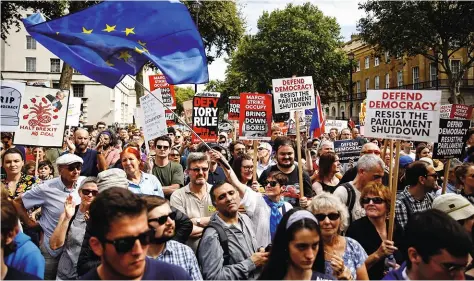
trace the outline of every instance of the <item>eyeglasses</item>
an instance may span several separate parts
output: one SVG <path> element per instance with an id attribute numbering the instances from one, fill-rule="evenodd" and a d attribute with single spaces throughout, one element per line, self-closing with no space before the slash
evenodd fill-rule
<path id="1" fill-rule="evenodd" d="M 78 162 L 76 163 L 75 163 L 68 165 L 68 170 L 71 171 L 77 170 L 81 171 L 82 167 L 82 164 Z"/>
<path id="2" fill-rule="evenodd" d="M 271 185 L 269 186 L 271 187 L 276 187 L 278 183 L 277 181 L 267 181 L 266 183 L 265 181 L 265 186 Z"/>
<path id="3" fill-rule="evenodd" d="M 330 219 L 328 220 L 334 221 L 340 218 L 340 214 L 338 213 L 332 213 L 328 214 L 316 214 L 314 215 L 319 222 L 321 222 L 325 220 L 327 216 Z"/>
<path id="4" fill-rule="evenodd" d="M 226 144 L 226 141 L 220 141 L 217 143 L 222 144 Z"/>
<path id="5" fill-rule="evenodd" d="M 166 150 L 170 147 L 168 146 L 166 146 L 158 145 L 155 147 L 160 150 Z"/>
<path id="6" fill-rule="evenodd" d="M 361 203 L 364 204 L 369 204 L 372 200 L 373 204 L 380 204 L 384 203 L 384 200 L 380 197 L 366 197 L 362 199 L 361 198 Z"/>
<path id="7" fill-rule="evenodd" d="M 142 246 L 150 244 L 151 237 L 153 236 L 153 230 L 150 229 L 142 233 L 137 236 L 133 236 L 120 238 L 114 240 L 110 240 L 104 239 L 103 242 L 108 243 L 114 245 L 115 249 L 119 254 L 123 254 L 128 252 L 132 250 L 134 246 L 137 239 L 139 240 Z"/>
<path id="8" fill-rule="evenodd" d="M 379 155 L 382 153 L 378 150 L 367 150 L 360 153 L 363 154 L 372 154 Z"/>
<path id="9" fill-rule="evenodd" d="M 247 171 L 252 170 L 253 170 L 253 166 L 242 166 L 243 169 Z"/>
<path id="10" fill-rule="evenodd" d="M 99 191 L 95 190 L 82 189 L 81 191 L 83 195 L 88 196 L 89 194 L 93 194 L 91 195 L 95 197 L 96 195 L 97 197 L 98 192 Z"/>
<path id="11" fill-rule="evenodd" d="M 165 224 L 169 217 L 171 220 L 175 220 L 176 216 L 176 212 L 172 212 L 167 215 L 162 216 L 157 218 L 149 219 L 148 218 L 148 223 L 152 222 L 156 222 L 160 225 L 161 225 Z"/>
<path id="12" fill-rule="evenodd" d="M 202 170 L 203 172 L 207 172 L 209 171 L 209 167 L 206 167 L 202 168 L 196 168 L 188 169 L 196 173 L 198 173 Z"/>
<path id="13" fill-rule="evenodd" d="M 424 177 L 429 177 L 430 176 L 434 178 L 435 179 L 436 179 L 438 178 L 438 174 L 434 173 L 436 174 L 428 174 Z"/>

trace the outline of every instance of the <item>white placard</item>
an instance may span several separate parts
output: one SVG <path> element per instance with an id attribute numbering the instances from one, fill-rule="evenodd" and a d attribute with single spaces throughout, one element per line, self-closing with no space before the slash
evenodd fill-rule
<path id="1" fill-rule="evenodd" d="M 348 121 L 344 120 L 325 120 L 325 133 L 330 133 L 330 129 L 335 128 L 339 131 L 337 132 L 340 133 L 342 129 L 348 128 Z"/>
<path id="2" fill-rule="evenodd" d="M 140 104 L 143 111 L 143 126 L 145 138 L 146 141 L 151 140 L 156 138 L 167 134 L 167 127 L 165 117 L 165 111 L 162 104 L 155 98 L 158 98 L 161 102 L 161 90 L 157 89 L 151 94 L 140 97 Z M 140 114 L 138 110 L 136 111 Z"/>
<path id="3" fill-rule="evenodd" d="M 314 91 L 313 80 L 311 76 L 307 76 L 305 77 L 300 77 L 277 79 L 272 79 L 273 93 L 273 99 L 275 107 L 275 112 L 276 114 L 289 112 L 293 110 L 315 109 L 315 95 Z"/>
<path id="4" fill-rule="evenodd" d="M 22 99 L 24 96 L 26 84 L 12 81 L 1 80 L 1 95 L 0 99 L 1 121 L 1 132 L 14 132 L 18 129 L 20 120 L 20 111 L 22 104 Z"/>
<path id="5" fill-rule="evenodd" d="M 365 126 L 365 136 L 369 137 L 389 139 L 431 142 L 438 142 L 439 129 L 441 91 L 419 90 L 369 90 L 367 94 Z"/>
<path id="6" fill-rule="evenodd" d="M 77 97 L 71 97 L 69 101 L 67 117 L 66 125 L 69 126 L 78 126 L 81 112 L 80 107 L 81 107 L 82 99 Z"/>

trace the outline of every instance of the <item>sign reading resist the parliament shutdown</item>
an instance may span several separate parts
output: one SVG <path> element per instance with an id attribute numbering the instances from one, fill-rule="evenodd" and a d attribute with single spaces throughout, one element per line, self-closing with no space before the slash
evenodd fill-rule
<path id="1" fill-rule="evenodd" d="M 461 156 L 464 150 L 467 140 L 467 133 L 470 127 L 470 120 L 463 120 L 441 119 L 439 125 L 440 129 L 438 142 L 434 144 L 433 153 L 433 158 L 440 159 L 457 158 Z"/>
<path id="2" fill-rule="evenodd" d="M 272 108 L 272 99 L 271 95 L 267 94 L 241 93 L 240 96 L 240 108 L 241 110 L 239 126 L 239 139 L 248 140 L 270 140 L 271 136 Z"/>
<path id="3" fill-rule="evenodd" d="M 305 77 L 300 77 L 277 79 L 272 79 L 273 93 L 273 100 L 275 107 L 275 112 L 276 114 L 289 112 L 293 110 L 315 109 L 315 96 L 313 84 L 313 80 L 311 76 L 307 76 Z"/>
<path id="4" fill-rule="evenodd" d="M 220 97 L 220 93 L 216 92 L 205 92 L 201 93 L 198 93 L 194 96 L 193 101 L 193 131 L 197 133 L 201 138 L 205 142 L 217 142 L 218 138 L 218 119 L 219 117 L 217 105 Z M 192 138 L 193 143 L 195 142 L 199 142 L 199 140 L 193 133 Z"/>
<path id="5" fill-rule="evenodd" d="M 365 128 L 365 136 L 368 137 L 392 139 L 416 141 L 433 142 L 438 141 L 441 91 L 403 90 L 369 90 L 367 94 Z"/>
<path id="6" fill-rule="evenodd" d="M 228 120 L 239 120 L 240 116 L 240 97 L 238 96 L 230 96 L 229 99 L 229 107 Z"/>

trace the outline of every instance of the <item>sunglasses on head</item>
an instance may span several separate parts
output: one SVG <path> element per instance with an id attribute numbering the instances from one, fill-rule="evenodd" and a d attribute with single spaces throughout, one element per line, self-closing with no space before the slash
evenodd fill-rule
<path id="1" fill-rule="evenodd" d="M 340 218 L 340 214 L 338 213 L 332 213 L 328 214 L 316 214 L 314 215 L 319 222 L 321 222 L 325 220 L 327 216 L 330 219 L 328 220 L 334 221 Z"/>
<path id="2" fill-rule="evenodd" d="M 361 198 L 361 203 L 364 204 L 369 204 L 372 200 L 373 204 L 380 204 L 384 203 L 384 200 L 380 197 L 366 197 L 362 199 Z"/>
<path id="3" fill-rule="evenodd" d="M 96 195 L 97 197 L 98 192 L 99 191 L 95 190 L 82 189 L 81 191 L 83 195 L 88 196 L 89 194 L 93 194 L 91 195 L 95 197 Z"/>
<path id="4" fill-rule="evenodd" d="M 137 236 L 133 236 L 120 238 L 114 240 L 110 240 L 104 239 L 104 241 L 103 242 L 111 244 L 114 246 L 117 253 L 122 254 L 126 253 L 132 250 L 134 246 L 137 239 L 139 240 L 142 246 L 144 246 L 150 244 L 150 241 L 153 235 L 153 230 L 150 229 L 142 233 Z"/>
<path id="5" fill-rule="evenodd" d="M 148 218 L 148 223 L 152 222 L 156 222 L 160 225 L 161 225 L 165 224 L 168 219 L 168 216 L 171 220 L 175 220 L 176 216 L 176 212 L 172 212 L 167 215 L 162 216 L 157 218 L 149 219 Z"/>
<path id="6" fill-rule="evenodd" d="M 74 171 L 76 169 L 80 171 L 82 168 L 82 164 L 78 162 L 79 163 L 74 163 L 67 166 L 69 167 L 67 167 L 69 171 Z"/>
<path id="7" fill-rule="evenodd" d="M 276 187 L 278 183 L 277 181 L 267 181 L 266 183 L 265 181 L 265 186 L 270 185 L 270 187 Z"/>
<path id="8" fill-rule="evenodd" d="M 168 146 L 166 146 L 158 145 L 155 147 L 160 150 L 166 150 L 170 147 Z"/>

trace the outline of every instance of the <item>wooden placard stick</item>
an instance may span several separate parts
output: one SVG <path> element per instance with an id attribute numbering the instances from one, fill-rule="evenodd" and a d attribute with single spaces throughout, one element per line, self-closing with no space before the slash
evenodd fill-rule
<path id="1" fill-rule="evenodd" d="M 253 140 L 253 174 L 253 181 L 257 181 L 257 164 L 258 152 L 258 148 L 257 141 L 255 140 Z"/>
<path id="2" fill-rule="evenodd" d="M 392 183 L 393 181 L 391 192 L 391 196 L 392 200 L 391 201 L 390 211 L 389 222 L 389 227 L 387 235 L 387 239 L 393 241 L 393 236 L 395 221 L 395 207 L 397 191 L 398 181 L 399 169 L 400 147 L 401 145 L 399 140 L 397 140 L 396 143 L 395 165 L 394 170 L 394 176 L 390 178 L 390 182 Z"/>
<path id="3" fill-rule="evenodd" d="M 296 144 L 298 163 L 298 173 L 299 183 L 300 193 L 300 197 L 304 197 L 303 177 L 302 154 L 301 156 L 301 145 L 300 124 L 300 119 L 299 110 L 295 111 L 296 127 L 296 136 L 297 146 Z"/>
<path id="4" fill-rule="evenodd" d="M 445 165 L 444 166 L 444 178 L 442 188 L 442 194 L 445 194 L 446 192 L 447 183 L 449 175 L 449 171 L 451 163 L 451 159 L 448 159 Z"/>

